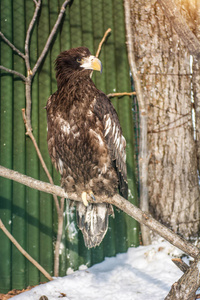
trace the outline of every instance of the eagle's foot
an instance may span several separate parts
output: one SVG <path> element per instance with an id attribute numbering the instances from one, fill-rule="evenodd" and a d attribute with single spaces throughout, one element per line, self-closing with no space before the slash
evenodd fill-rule
<path id="1" fill-rule="evenodd" d="M 88 194 L 84 191 L 85 192 L 82 192 L 81 196 L 83 203 L 86 207 L 88 206 L 87 195 Z"/>
<path id="2" fill-rule="evenodd" d="M 94 200 L 92 201 L 96 201 L 95 197 L 91 189 L 89 192 L 90 197 Z"/>
<path id="3" fill-rule="evenodd" d="M 84 191 L 83 193 L 82 191 L 81 197 L 83 204 L 87 207 L 89 203 L 88 204 L 87 195 L 91 197 L 93 201 L 96 201 L 95 197 L 92 191 L 92 190 L 87 191 L 89 192 Z"/>

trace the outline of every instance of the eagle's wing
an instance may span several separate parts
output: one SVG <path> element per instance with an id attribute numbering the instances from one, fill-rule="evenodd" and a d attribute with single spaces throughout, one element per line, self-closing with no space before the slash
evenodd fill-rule
<path id="1" fill-rule="evenodd" d="M 117 114 L 111 102 L 108 98 L 104 93 L 100 92 L 96 98 L 96 102 L 94 106 L 94 113 L 96 114 L 103 124 L 104 130 L 104 137 L 106 141 L 107 145 L 109 149 L 112 161 L 117 173 L 119 182 L 119 190 L 123 197 L 128 198 L 127 170 L 126 165 L 126 141 L 122 133 L 122 131 Z"/>

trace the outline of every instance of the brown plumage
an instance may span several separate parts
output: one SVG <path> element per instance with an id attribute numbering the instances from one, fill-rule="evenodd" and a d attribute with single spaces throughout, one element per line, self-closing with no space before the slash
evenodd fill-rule
<path id="1" fill-rule="evenodd" d="M 76 192 L 80 197 L 84 191 L 89 194 L 91 190 L 94 196 L 97 195 L 107 197 L 113 196 L 119 188 L 120 193 L 126 198 L 128 193 L 126 163 L 125 142 L 120 125 L 117 114 L 112 104 L 105 94 L 97 89 L 90 77 L 92 70 L 101 70 L 100 61 L 90 54 L 89 50 L 84 47 L 79 47 L 60 53 L 56 60 L 56 76 L 58 89 L 54 94 L 49 97 L 47 104 L 48 134 L 47 138 L 49 151 L 52 161 L 61 174 L 61 186 L 68 192 Z M 108 227 L 108 218 L 112 211 L 112 206 L 107 204 L 90 204 L 86 206 L 81 202 L 76 202 L 77 214 L 77 222 L 79 227 L 82 231 L 84 237 L 85 245 L 90 248 L 99 245 L 104 237 Z"/>

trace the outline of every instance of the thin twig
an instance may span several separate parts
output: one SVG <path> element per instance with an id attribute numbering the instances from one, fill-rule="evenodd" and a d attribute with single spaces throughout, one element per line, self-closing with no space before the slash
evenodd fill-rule
<path id="1" fill-rule="evenodd" d="M 105 33 L 100 43 L 99 44 L 96 54 L 96 57 L 98 57 L 100 53 L 102 46 L 106 39 L 108 35 L 111 31 L 111 28 L 108 28 Z"/>
<path id="2" fill-rule="evenodd" d="M 32 132 L 28 126 L 26 119 L 25 110 L 26 109 L 22 109 L 22 114 L 24 122 L 26 129 L 26 135 L 28 135 L 31 139 L 36 150 L 38 157 L 45 172 L 48 178 L 50 183 L 53 184 L 54 184 L 53 180 L 45 163 L 39 148 L 37 144 L 36 140 Z M 60 208 L 59 202 L 57 196 L 55 195 L 53 195 L 54 200 L 56 207 L 58 215 L 59 214 Z"/>
<path id="3" fill-rule="evenodd" d="M 50 45 L 55 35 L 60 24 L 67 6 L 71 1 L 72 0 L 66 0 L 62 5 L 61 9 L 55 24 L 51 31 L 51 32 L 48 38 L 43 50 L 36 63 L 32 71 L 32 76 L 34 76 L 41 64 L 48 51 L 49 51 Z"/>
<path id="4" fill-rule="evenodd" d="M 11 241 L 22 254 L 43 274 L 48 280 L 52 281 L 53 279 L 47 271 L 35 260 L 24 250 L 16 240 L 10 233 L 6 228 L 3 223 L 1 219 L 0 220 L 0 227 L 2 230 Z"/>
<path id="5" fill-rule="evenodd" d="M 126 96 L 136 95 L 136 92 L 124 92 L 120 93 L 113 93 L 107 94 L 108 99 L 109 98 L 114 97 L 120 97 L 124 96 L 128 95 Z"/>
<path id="6" fill-rule="evenodd" d="M 169 131 L 173 129 L 175 129 L 181 127 L 186 124 L 188 124 L 188 121 L 190 120 L 188 120 L 183 123 L 179 125 L 172 127 L 164 129 L 158 130 L 150 130 L 147 132 L 152 134 L 153 133 L 157 133 Z"/>
<path id="7" fill-rule="evenodd" d="M 26 82 L 26 77 L 22 74 L 14 70 L 10 69 L 7 68 L 1 65 L 0 64 L 0 69 L 1 69 L 7 72 L 17 76 L 21 78 L 22 80 Z"/>
<path id="8" fill-rule="evenodd" d="M 32 131 L 31 120 L 31 103 L 32 105 L 31 97 L 32 81 L 33 77 L 30 64 L 30 58 L 29 53 L 30 49 L 30 43 L 31 33 L 36 22 L 41 5 L 41 0 L 37 0 L 39 1 L 34 1 L 35 5 L 35 10 L 32 18 L 27 30 L 25 42 L 25 62 L 27 71 L 26 90 L 26 121 L 30 130 L 31 131 Z"/>
<path id="9" fill-rule="evenodd" d="M 100 197 L 95 195 L 96 203 L 107 203 L 112 204 L 122 210 L 140 223 L 143 224 L 164 238 L 172 244 L 180 249 L 189 255 L 195 258 L 199 253 L 199 249 L 194 245 L 190 243 L 157 221 L 152 217 L 148 214 L 144 212 L 140 209 L 124 198 L 117 194 L 115 194 L 112 198 L 106 197 Z M 60 187 L 34 179 L 30 177 L 4 167 L 0 166 L 0 176 L 13 180 L 30 187 L 41 191 L 56 195 L 76 201 L 82 201 L 80 196 L 75 193 L 67 193 Z M 92 202 L 94 200 L 87 199 Z"/>
<path id="10" fill-rule="evenodd" d="M 38 2 L 34 1 L 35 5 L 35 10 L 32 19 L 30 23 L 26 34 L 25 45 L 25 61 L 28 74 L 28 76 L 31 72 L 30 61 L 29 55 L 30 45 L 30 41 L 31 33 L 35 24 L 41 5 L 41 0 L 36 1 Z"/>
<path id="11" fill-rule="evenodd" d="M 14 51 L 20 56 L 24 59 L 25 59 L 25 57 L 24 53 L 23 53 L 10 42 L 4 35 L 0 30 L 0 35 L 1 37 L 5 42 L 8 46 L 10 46 L 13 51 Z"/>

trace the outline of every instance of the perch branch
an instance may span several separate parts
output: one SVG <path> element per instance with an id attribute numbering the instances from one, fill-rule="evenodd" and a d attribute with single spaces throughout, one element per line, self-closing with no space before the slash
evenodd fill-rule
<path id="1" fill-rule="evenodd" d="M 106 39 L 108 35 L 111 31 L 111 28 L 108 28 L 105 33 L 100 43 L 99 44 L 96 54 L 96 57 L 98 57 L 100 53 L 102 46 Z"/>
<path id="2" fill-rule="evenodd" d="M 21 78 L 22 80 L 26 82 L 26 77 L 22 74 L 18 72 L 11 69 L 9 69 L 1 65 L 0 64 L 0 69 L 1 69 L 7 72 L 15 75 Z"/>
<path id="3" fill-rule="evenodd" d="M 6 38 L 2 32 L 0 32 L 0 35 L 1 37 L 8 46 L 10 46 L 11 49 L 15 52 L 21 57 L 24 59 L 25 59 L 25 55 L 17 48 Z"/>
<path id="4" fill-rule="evenodd" d="M 125 18 L 126 34 L 128 57 L 129 63 L 134 82 L 139 107 L 140 119 L 140 129 L 139 152 L 139 168 L 140 186 L 139 184 L 140 190 L 140 206 L 141 210 L 148 212 L 149 211 L 148 190 L 148 164 L 149 160 L 147 144 L 147 123 L 148 119 L 147 115 L 147 111 L 143 95 L 140 78 L 136 65 L 133 45 L 132 36 L 130 9 L 130 0 L 124 0 Z M 141 224 L 142 239 L 144 245 L 150 245 L 151 241 L 149 229 L 142 225 Z"/>
<path id="5" fill-rule="evenodd" d="M 126 96 L 136 95 L 136 92 L 124 92 L 120 93 L 113 93 L 107 94 L 108 99 L 109 98 L 114 97 L 120 97 L 124 96 L 128 95 Z"/>
<path id="6" fill-rule="evenodd" d="M 116 206 L 122 210 L 130 216 L 142 224 L 146 225 L 152 230 L 157 233 L 168 241 L 172 244 L 180 249 L 189 255 L 195 258 L 199 253 L 199 249 L 194 245 L 188 242 L 160 223 L 153 218 L 148 214 L 142 211 L 131 203 L 116 193 L 112 198 L 108 198 L 104 199 L 104 198 L 95 196 L 96 200 L 95 203 L 103 203 L 103 202 L 112 204 Z M 6 168 L 0 165 L 0 176 L 13 180 L 30 187 L 41 191 L 56 195 L 61 197 L 68 198 L 75 201 L 81 201 L 79 196 L 74 193 L 66 193 L 61 187 L 57 186 L 34 179 L 30 177 L 17 172 Z M 88 201 L 92 201 L 89 198 Z"/>
<path id="7" fill-rule="evenodd" d="M 10 233 L 6 228 L 3 223 L 1 219 L 0 220 L 0 227 L 2 230 L 11 241 L 24 256 L 34 265 L 35 265 L 46 278 L 51 281 L 53 279 L 47 271 L 35 260 L 24 250 L 16 240 Z"/>
<path id="8" fill-rule="evenodd" d="M 32 76 L 34 76 L 41 64 L 48 51 L 50 47 L 50 45 L 55 35 L 60 24 L 67 6 L 71 1 L 72 0 L 66 0 L 62 5 L 61 9 L 55 24 L 51 31 L 51 32 L 48 38 L 43 50 L 36 63 L 32 71 Z"/>
<path id="9" fill-rule="evenodd" d="M 4 167 L 0 166 L 0 176 L 13 180 L 25 185 L 43 192 L 56 195 L 62 197 L 68 198 L 68 194 L 60 187 L 49 183 L 45 183 L 41 181 L 34 179 L 31 177 L 24 175 L 12 170 L 10 170 Z"/>
<path id="10" fill-rule="evenodd" d="M 164 13 L 169 20 L 174 29 L 185 45 L 188 49 L 191 55 L 193 55 L 198 59 L 200 59 L 200 43 L 196 37 L 190 29 L 186 21 L 181 14 L 174 1 L 170 0 L 158 0 L 158 2 L 161 6 L 163 10 Z"/>

